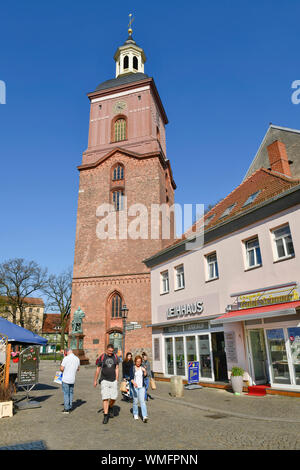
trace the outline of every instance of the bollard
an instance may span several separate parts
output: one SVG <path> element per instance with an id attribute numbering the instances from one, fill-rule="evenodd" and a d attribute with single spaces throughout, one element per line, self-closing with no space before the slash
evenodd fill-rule
<path id="1" fill-rule="evenodd" d="M 182 377 L 178 376 L 172 376 L 170 382 L 170 395 L 174 397 L 183 397 L 183 393 L 184 389 L 183 386 Z"/>

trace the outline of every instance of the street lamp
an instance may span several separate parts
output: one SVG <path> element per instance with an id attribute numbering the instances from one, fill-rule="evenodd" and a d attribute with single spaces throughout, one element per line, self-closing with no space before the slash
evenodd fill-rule
<path id="1" fill-rule="evenodd" d="M 58 331 L 62 328 L 59 326 L 54 326 L 54 328 L 53 328 L 55 331 L 55 347 L 54 362 L 56 362 L 56 356 L 57 340 L 57 335 Z"/>
<path id="2" fill-rule="evenodd" d="M 124 304 L 121 310 L 122 314 L 123 324 L 123 338 L 122 355 L 122 361 L 124 361 L 125 353 L 125 343 L 126 325 L 126 320 L 128 316 L 128 309 L 126 305 L 127 304 Z"/>

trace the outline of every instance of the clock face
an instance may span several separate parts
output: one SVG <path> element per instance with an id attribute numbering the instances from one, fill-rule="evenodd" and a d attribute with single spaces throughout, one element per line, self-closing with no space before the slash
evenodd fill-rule
<path id="1" fill-rule="evenodd" d="M 119 113 L 125 110 L 127 106 L 126 102 L 122 101 L 120 101 L 116 102 L 113 106 L 113 109 L 114 113 Z"/>

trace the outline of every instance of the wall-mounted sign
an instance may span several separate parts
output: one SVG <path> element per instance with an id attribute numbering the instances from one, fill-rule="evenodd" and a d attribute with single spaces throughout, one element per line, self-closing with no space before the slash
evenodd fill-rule
<path id="1" fill-rule="evenodd" d="M 180 305 L 175 306 L 167 308 L 167 316 L 168 320 L 170 318 L 181 317 L 198 314 L 203 312 L 204 307 L 203 306 L 203 302 L 201 301 L 194 301 L 196 302 Z"/>
<path id="2" fill-rule="evenodd" d="M 298 287 L 295 283 L 295 285 L 284 286 L 277 288 L 272 288 L 256 292 L 252 292 L 248 294 L 242 295 L 237 296 L 238 309 L 244 309 L 256 307 L 295 301 L 299 300 L 299 294 Z"/>
<path id="3" fill-rule="evenodd" d="M 224 332 L 225 345 L 225 349 L 227 362 L 235 363 L 239 360 L 237 358 L 236 343 L 235 332 L 233 331 L 229 331 L 231 332 Z"/>

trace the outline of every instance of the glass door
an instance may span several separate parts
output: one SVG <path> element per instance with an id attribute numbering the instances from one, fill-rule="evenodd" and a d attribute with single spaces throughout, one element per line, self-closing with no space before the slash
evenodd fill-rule
<path id="1" fill-rule="evenodd" d="M 254 330 L 250 330 L 249 333 L 251 353 L 251 357 L 252 361 L 254 378 L 255 384 L 263 384 L 267 383 L 266 362 L 266 355 L 265 342 L 263 333 L 263 329 L 256 329 Z"/>
<path id="2" fill-rule="evenodd" d="M 173 338 L 166 338 L 165 341 L 165 350 L 166 370 L 166 374 L 169 375 L 174 375 L 174 366 L 173 347 Z"/>
<path id="3" fill-rule="evenodd" d="M 275 384 L 284 384 L 288 385 L 291 384 L 291 380 L 289 368 L 289 364 L 285 338 L 284 334 L 284 330 L 281 328 L 266 330 L 267 343 L 270 361 L 270 366 L 272 382 Z"/>
<path id="4" fill-rule="evenodd" d="M 175 337 L 175 348 L 176 368 L 176 374 L 179 375 L 185 376 L 186 375 L 185 368 L 185 364 L 184 343 L 184 338 L 182 337 Z"/>
<path id="5" fill-rule="evenodd" d="M 209 334 L 205 335 L 198 336 L 198 340 L 200 369 L 200 373 L 201 377 L 206 378 L 212 378 L 212 374 L 211 353 L 209 339 Z"/>
<path id="6" fill-rule="evenodd" d="M 296 385 L 300 385 L 300 328 L 298 327 L 291 327 L 287 329 L 291 354 L 292 370 L 293 368 L 294 377 L 294 381 Z"/>

